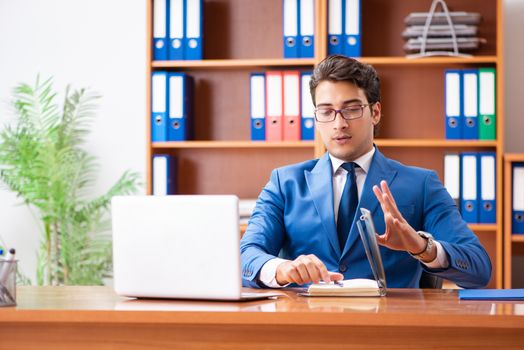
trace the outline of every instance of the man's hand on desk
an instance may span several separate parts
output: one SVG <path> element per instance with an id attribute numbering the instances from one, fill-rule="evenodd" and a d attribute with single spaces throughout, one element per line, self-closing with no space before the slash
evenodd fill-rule
<path id="1" fill-rule="evenodd" d="M 343 275 L 335 272 L 329 272 L 321 260 L 311 253 L 310 255 L 302 255 L 292 261 L 286 261 L 278 266 L 276 272 L 276 280 L 278 284 L 283 285 L 290 283 L 295 283 L 300 285 L 308 283 L 319 283 L 320 281 L 329 282 L 343 279 Z"/>

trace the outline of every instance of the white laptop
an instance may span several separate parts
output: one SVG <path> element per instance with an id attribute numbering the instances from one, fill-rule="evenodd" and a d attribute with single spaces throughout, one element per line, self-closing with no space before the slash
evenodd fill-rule
<path id="1" fill-rule="evenodd" d="M 279 293 L 242 293 L 241 288 L 240 256 L 239 245 L 240 236 L 239 225 L 238 198 L 232 195 L 175 195 L 173 196 L 115 196 L 112 200 L 114 287 L 116 293 L 123 296 L 153 298 L 199 299 L 218 300 L 245 300 L 258 299 L 283 295 Z"/>

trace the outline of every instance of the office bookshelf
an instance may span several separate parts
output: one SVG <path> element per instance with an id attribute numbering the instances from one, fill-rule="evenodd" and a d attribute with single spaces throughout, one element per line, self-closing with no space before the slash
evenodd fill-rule
<path id="1" fill-rule="evenodd" d="M 513 154 L 504 154 L 504 236 L 504 288 L 512 288 L 512 279 L 513 267 L 512 260 L 515 256 L 524 257 L 524 234 L 513 234 L 512 229 L 512 205 L 513 191 L 512 187 L 513 181 L 513 176 L 512 165 L 515 163 L 524 163 L 524 154 L 511 153 Z"/>
<path id="2" fill-rule="evenodd" d="M 411 12 L 428 10 L 432 1 L 408 0 L 399 1 L 381 0 L 362 0 L 362 61 L 374 65 L 381 77 L 383 114 L 380 133 L 376 143 L 383 153 L 404 163 L 434 169 L 443 180 L 443 157 L 446 152 L 477 151 L 495 151 L 497 156 L 497 225 L 470 225 L 488 250 L 494 266 L 494 272 L 490 287 L 502 287 L 502 207 L 503 101 L 502 0 L 446 0 L 451 10 L 480 12 L 483 19 L 479 27 L 479 35 L 488 41 L 470 58 L 436 57 L 421 59 L 407 59 L 402 49 L 404 43 L 401 37 L 405 16 Z M 320 140 L 305 142 L 250 142 L 249 105 L 249 76 L 251 72 L 289 69 L 310 70 L 327 55 L 327 0 L 315 0 L 315 57 L 311 59 L 284 59 L 282 51 L 282 0 L 204 0 L 204 59 L 200 61 L 153 61 L 149 49 L 147 60 L 147 138 L 150 142 L 150 124 L 151 72 L 159 70 L 187 72 L 195 78 L 195 137 L 192 141 L 147 143 L 147 191 L 151 193 L 151 156 L 158 153 L 170 153 L 178 158 L 178 188 L 180 193 L 233 193 L 242 198 L 255 198 L 268 180 L 271 170 L 276 167 L 321 156 L 325 150 Z M 497 139 L 493 141 L 451 141 L 444 138 L 444 69 L 495 67 L 497 71 Z M 153 0 L 147 0 L 147 46 L 152 46 L 152 13 Z"/>

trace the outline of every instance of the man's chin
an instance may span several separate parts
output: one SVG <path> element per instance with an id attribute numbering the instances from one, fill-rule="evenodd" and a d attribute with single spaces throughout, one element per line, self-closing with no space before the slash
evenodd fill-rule
<path id="1" fill-rule="evenodd" d="M 350 161 L 354 160 L 355 156 L 355 152 L 354 148 L 348 148 L 346 147 L 344 148 L 337 147 L 335 148 L 328 149 L 328 152 L 333 156 L 339 159 L 346 161 Z"/>

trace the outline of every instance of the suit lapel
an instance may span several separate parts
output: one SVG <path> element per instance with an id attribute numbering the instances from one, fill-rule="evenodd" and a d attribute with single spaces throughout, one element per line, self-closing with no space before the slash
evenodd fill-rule
<path id="1" fill-rule="evenodd" d="M 396 175 L 397 171 L 389 165 L 387 158 L 382 155 L 377 147 L 363 187 L 362 193 L 354 220 L 353 221 L 346 245 L 343 251 L 343 255 L 347 254 L 359 237 L 358 229 L 356 225 L 356 221 L 360 216 L 360 208 L 366 208 L 373 214 L 379 207 L 379 203 L 372 189 L 374 185 L 379 185 L 381 180 L 385 180 L 390 187 Z"/>
<path id="2" fill-rule="evenodd" d="M 327 153 L 321 158 L 320 158 L 316 165 L 310 172 L 305 170 L 304 175 L 316 209 L 320 217 L 330 243 L 333 249 L 337 252 L 337 256 L 340 256 L 341 252 L 339 246 L 334 215 L 334 199 L 332 181 L 332 167 L 330 159 Z"/>

